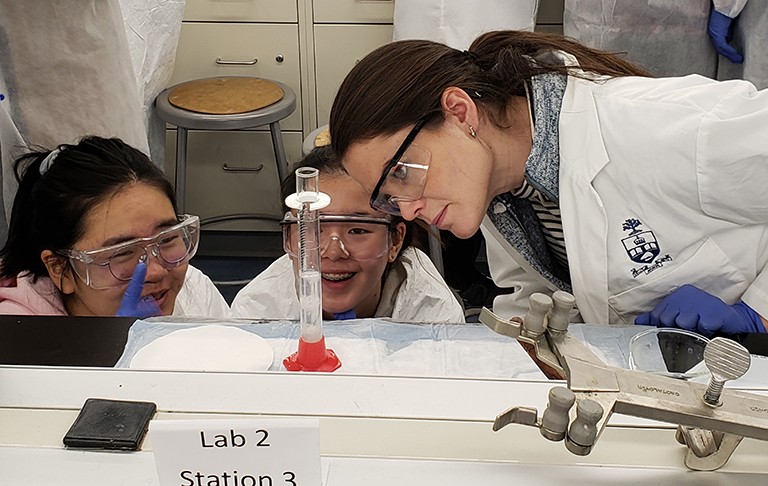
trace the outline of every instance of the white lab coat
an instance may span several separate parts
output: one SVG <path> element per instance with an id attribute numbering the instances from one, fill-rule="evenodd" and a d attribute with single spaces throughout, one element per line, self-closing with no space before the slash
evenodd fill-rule
<path id="1" fill-rule="evenodd" d="M 427 255 L 414 247 L 404 249 L 398 260 L 398 265 L 390 271 L 385 280 L 382 290 L 382 296 L 374 317 L 390 317 L 396 321 L 464 323 L 463 309 Z M 232 313 L 234 317 L 257 319 L 279 319 L 298 320 L 300 315 L 300 306 L 297 295 L 293 266 L 289 255 L 283 255 L 242 289 L 235 298 L 232 304 Z"/>
<path id="2" fill-rule="evenodd" d="M 741 298 L 762 316 L 768 316 L 768 136 L 768 91 L 758 91 L 746 81 L 718 82 L 696 75 L 677 78 L 655 79 L 631 77 L 596 83 L 569 76 L 559 120 L 561 164 L 559 174 L 560 206 L 573 289 L 584 323 L 632 323 L 637 314 L 650 310 L 667 294 L 682 284 L 693 284 L 731 304 Z M 493 310 L 504 316 L 523 315 L 527 308 L 527 297 L 534 291 L 550 291 L 554 288 L 533 271 L 486 219 L 483 228 L 488 244 L 490 270 L 498 286 L 515 286 L 520 292 L 496 298 Z M 623 224 L 630 219 L 638 219 L 647 241 L 657 240 L 660 252 L 651 262 L 635 263 L 628 255 L 633 242 Z"/>
<path id="3" fill-rule="evenodd" d="M 177 297 L 172 315 L 182 317 L 221 318 L 227 318 L 231 316 L 230 308 L 225 300 L 208 276 L 196 268 L 190 265 L 186 273 L 184 283 Z"/>
<path id="4" fill-rule="evenodd" d="M 467 49 L 474 39 L 484 32 L 509 29 L 530 31 L 534 29 L 539 0 L 474 0 L 470 2 L 463 0 L 395 0 L 394 12 L 393 40 L 414 39 L 426 39 L 443 43 L 457 49 Z"/>

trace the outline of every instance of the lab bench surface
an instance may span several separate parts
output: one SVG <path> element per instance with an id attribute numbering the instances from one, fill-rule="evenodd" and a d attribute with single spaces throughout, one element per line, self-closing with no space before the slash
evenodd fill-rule
<path id="1" fill-rule="evenodd" d="M 88 396 L 155 401 L 160 411 L 154 420 L 315 416 L 319 418 L 324 482 L 326 486 L 404 484 L 434 485 L 459 484 L 579 484 L 602 485 L 656 481 L 662 484 L 728 485 L 739 481 L 742 485 L 764 484 L 768 477 L 768 443 L 745 439 L 724 469 L 711 473 L 692 473 L 681 466 L 685 449 L 674 441 L 674 427 L 615 415 L 590 456 L 580 457 L 569 454 L 562 443 L 547 442 L 534 427 L 513 426 L 493 433 L 491 425 L 494 416 L 511 405 L 544 406 L 551 382 L 276 373 L 195 373 L 23 367 L 0 367 L 0 468 L 3 472 L 2 484 L 114 485 L 158 484 L 153 462 L 151 430 L 141 452 L 129 453 L 82 452 L 63 449 L 61 439 Z"/>
<path id="2" fill-rule="evenodd" d="M 494 433 L 491 426 L 496 415 L 515 405 L 545 409 L 549 390 L 562 382 L 471 377 L 393 376 L 356 374 L 292 373 L 277 371 L 251 373 L 158 371 L 105 368 L 91 367 L 0 366 L 0 484 L 59 485 L 159 485 L 154 464 L 151 427 L 141 451 L 125 453 L 85 452 L 64 449 L 61 440 L 88 397 L 156 402 L 159 412 L 153 420 L 318 417 L 320 428 L 323 482 L 326 486 L 379 485 L 525 484 L 552 485 L 672 484 L 706 486 L 739 484 L 745 486 L 768 484 L 768 442 L 745 439 L 723 469 L 708 473 L 693 473 L 682 466 L 686 449 L 675 441 L 675 426 L 614 414 L 589 456 L 570 455 L 563 443 L 547 442 L 536 428 L 514 425 Z M 80 349 L 80 356 L 86 348 L 71 343 L 86 343 L 89 324 L 110 351 L 98 359 L 114 364 L 129 338 L 132 320 L 107 319 L 78 322 L 85 328 L 70 334 L 69 345 Z M 47 335 L 54 323 L 63 326 L 65 319 L 34 322 L 6 315 L 5 325 L 23 326 L 33 336 Z M 5 352 L 15 347 L 4 340 L 19 328 L 0 336 Z M 768 387 L 750 390 L 768 396 Z M 57 329 L 58 337 L 68 336 Z"/>

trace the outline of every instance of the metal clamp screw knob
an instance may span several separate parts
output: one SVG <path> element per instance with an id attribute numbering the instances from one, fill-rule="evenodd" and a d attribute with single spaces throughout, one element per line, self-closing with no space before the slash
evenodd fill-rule
<path id="1" fill-rule="evenodd" d="M 733 340 L 721 337 L 716 337 L 707 344 L 704 351 L 704 361 L 711 374 L 709 385 L 703 397 L 704 403 L 715 407 L 721 405 L 720 398 L 725 382 L 739 378 L 745 374 L 751 365 L 751 358 L 747 349 Z"/>

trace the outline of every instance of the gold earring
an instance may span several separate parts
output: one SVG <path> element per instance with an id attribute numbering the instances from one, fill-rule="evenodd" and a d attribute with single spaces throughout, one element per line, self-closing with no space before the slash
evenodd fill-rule
<path id="1" fill-rule="evenodd" d="M 472 137 L 472 138 L 476 138 L 476 132 L 470 124 L 469 127 L 469 132 Z"/>

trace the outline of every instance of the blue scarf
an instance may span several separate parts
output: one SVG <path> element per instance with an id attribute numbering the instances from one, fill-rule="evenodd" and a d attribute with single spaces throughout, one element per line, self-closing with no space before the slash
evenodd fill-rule
<path id="1" fill-rule="evenodd" d="M 531 152 L 526 162 L 525 175 L 526 181 L 550 200 L 556 203 L 559 201 L 559 115 L 567 81 L 566 75 L 551 73 L 531 78 L 531 90 L 533 117 L 535 128 Z M 551 253 L 543 235 L 539 221 L 529 200 L 512 197 L 510 192 L 494 197 L 486 213 L 494 225 L 509 243 L 538 272 L 558 288 L 568 292 L 572 292 L 569 272 L 567 267 L 559 263 Z"/>

